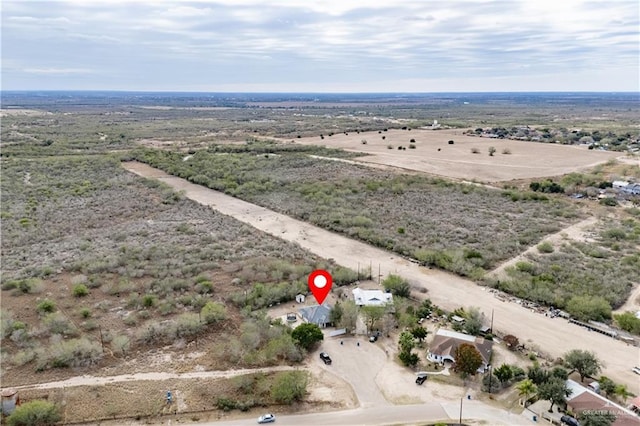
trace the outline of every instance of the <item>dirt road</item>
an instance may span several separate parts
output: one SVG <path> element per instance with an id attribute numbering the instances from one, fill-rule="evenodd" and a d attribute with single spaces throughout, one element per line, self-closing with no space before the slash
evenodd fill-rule
<path id="1" fill-rule="evenodd" d="M 436 304 L 446 309 L 454 309 L 461 306 L 477 306 L 489 316 L 494 311 L 494 329 L 501 332 L 513 334 L 529 346 L 536 344 L 541 351 L 557 358 L 571 349 L 585 349 L 593 351 L 606 364 L 603 373 L 617 382 L 626 384 L 631 392 L 640 394 L 640 385 L 636 376 L 631 373 L 631 368 L 640 363 L 640 349 L 597 333 L 588 331 L 559 318 L 549 318 L 512 303 L 500 301 L 483 288 L 472 282 L 451 274 L 422 267 L 406 260 L 397 255 L 322 229 L 309 224 L 186 181 L 140 163 L 123 163 L 126 169 L 141 176 L 159 179 L 179 191 L 183 191 L 187 197 L 275 236 L 295 243 L 315 254 L 325 258 L 333 258 L 338 264 L 355 269 L 360 265 L 372 264 L 374 275 L 379 271 L 382 276 L 392 273 L 399 274 L 418 286 L 428 289 L 428 297 Z"/>

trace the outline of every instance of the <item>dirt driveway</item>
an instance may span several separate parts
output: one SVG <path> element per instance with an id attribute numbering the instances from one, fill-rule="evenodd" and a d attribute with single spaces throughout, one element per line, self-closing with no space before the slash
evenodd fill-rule
<path id="1" fill-rule="evenodd" d="M 436 305 L 452 310 L 461 306 L 477 306 L 487 315 L 494 314 L 494 327 L 498 332 L 514 334 L 528 346 L 537 345 L 541 351 L 555 358 L 572 349 L 584 349 L 593 351 L 606 364 L 603 373 L 617 382 L 626 384 L 631 392 L 640 394 L 640 384 L 630 370 L 640 361 L 640 349 L 569 323 L 559 318 L 549 318 L 516 304 L 498 300 L 486 289 L 460 277 L 441 271 L 421 267 L 394 254 L 319 228 L 306 223 L 189 182 L 140 163 L 123 163 L 126 169 L 141 176 L 159 179 L 179 191 L 183 191 L 188 198 L 235 218 L 271 235 L 296 243 L 313 253 L 325 258 L 333 258 L 338 264 L 355 269 L 359 265 L 372 264 L 374 276 L 378 270 L 383 277 L 392 272 L 403 276 L 415 285 L 429 290 L 427 295 Z"/>

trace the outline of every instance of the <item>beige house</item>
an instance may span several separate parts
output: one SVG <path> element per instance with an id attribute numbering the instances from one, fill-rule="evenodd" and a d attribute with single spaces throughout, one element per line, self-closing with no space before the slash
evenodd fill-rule
<path id="1" fill-rule="evenodd" d="M 479 373 L 484 373 L 490 364 L 493 342 L 482 337 L 473 336 L 449 330 L 439 329 L 436 333 L 434 338 L 430 345 L 427 359 L 433 362 L 443 363 L 448 362 L 455 363 L 455 352 L 458 346 L 464 343 L 468 343 L 473 345 L 478 350 L 482 357 L 483 363 L 478 370 Z"/>

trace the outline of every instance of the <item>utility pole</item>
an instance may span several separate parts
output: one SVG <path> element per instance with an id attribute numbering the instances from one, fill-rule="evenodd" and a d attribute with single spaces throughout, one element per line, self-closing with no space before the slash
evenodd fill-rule
<path id="1" fill-rule="evenodd" d="M 462 399 L 461 397 L 460 403 L 459 420 L 459 425 L 462 426 L 462 407 L 464 396 Z"/>
<path id="2" fill-rule="evenodd" d="M 491 324 L 490 328 L 492 329 L 490 331 L 492 335 L 495 335 L 493 328 L 494 314 L 494 309 L 492 309 Z"/>

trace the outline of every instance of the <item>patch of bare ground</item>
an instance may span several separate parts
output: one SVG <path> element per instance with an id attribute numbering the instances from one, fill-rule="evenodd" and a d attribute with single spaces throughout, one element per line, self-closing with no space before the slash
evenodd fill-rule
<path id="1" fill-rule="evenodd" d="M 337 133 L 332 136 L 299 138 L 295 139 L 295 143 L 318 145 L 369 154 L 356 161 L 379 164 L 464 180 L 476 180 L 482 182 L 496 182 L 527 178 L 555 176 L 589 168 L 620 156 L 620 153 L 589 150 L 585 147 L 571 146 L 499 139 L 480 138 L 463 135 L 464 129 L 450 130 L 426 130 L 414 129 L 410 131 L 393 129 L 386 132 Z M 496 147 L 496 153 L 491 157 L 488 153 L 488 147 Z M 412 139 L 416 149 L 408 149 Z M 473 153 L 471 149 L 477 149 L 479 153 Z M 451 139 L 454 143 L 448 144 Z"/>

